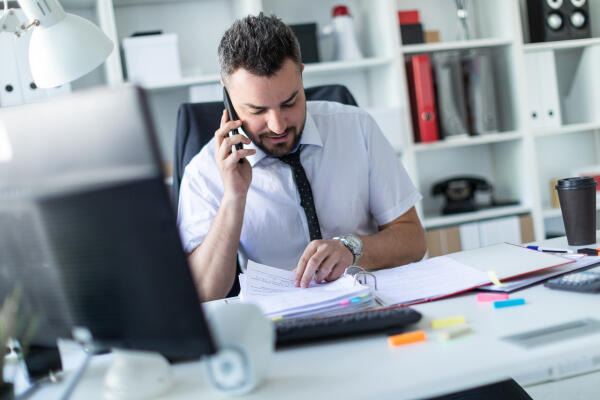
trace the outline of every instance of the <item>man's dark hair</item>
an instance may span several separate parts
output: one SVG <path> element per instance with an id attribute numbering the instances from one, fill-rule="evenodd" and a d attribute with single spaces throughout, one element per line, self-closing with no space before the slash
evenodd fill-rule
<path id="1" fill-rule="evenodd" d="M 261 12 L 258 16 L 250 16 L 236 21 L 225 33 L 221 40 L 218 50 L 221 74 L 224 79 L 240 68 L 245 69 L 254 75 L 270 77 L 274 75 L 282 66 L 287 57 L 300 66 L 301 62 L 301 55 L 298 41 L 291 28 L 274 15 L 266 16 Z"/>

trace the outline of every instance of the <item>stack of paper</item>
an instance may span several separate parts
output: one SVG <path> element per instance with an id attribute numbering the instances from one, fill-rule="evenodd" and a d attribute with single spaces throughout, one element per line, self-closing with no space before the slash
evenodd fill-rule
<path id="1" fill-rule="evenodd" d="M 343 276 L 334 282 L 318 284 L 313 281 L 308 288 L 301 288 L 294 286 L 294 272 L 264 265 L 249 261 L 247 267 L 246 273 L 239 275 L 241 290 L 241 301 L 256 304 L 267 317 L 290 317 L 321 316 L 347 313 L 374 306 L 374 300 L 369 287 L 359 284 L 350 276 Z"/>

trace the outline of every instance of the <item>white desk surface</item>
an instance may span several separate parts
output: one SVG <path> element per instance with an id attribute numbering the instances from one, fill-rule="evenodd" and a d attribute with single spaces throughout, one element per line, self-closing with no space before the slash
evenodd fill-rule
<path id="1" fill-rule="evenodd" d="M 424 329 L 429 336 L 426 342 L 390 348 L 385 334 L 374 334 L 369 336 L 287 348 L 276 352 L 267 378 L 257 390 L 243 398 L 249 399 L 324 398 L 355 398 L 400 399 L 421 398 L 448 393 L 512 377 L 525 384 L 600 369 L 600 332 L 530 349 L 526 349 L 500 339 L 505 336 L 585 318 L 600 318 L 600 296 L 551 290 L 540 285 L 510 294 L 511 298 L 525 298 L 526 305 L 494 310 L 492 303 L 477 303 L 475 292 L 414 306 L 424 317 L 414 329 Z M 174 399 L 222 398 L 227 396 L 213 391 L 206 382 L 202 362 L 193 362 L 172 366 L 176 384 L 165 398 Z M 93 361 L 71 399 L 101 399 L 103 378 L 111 356 L 99 356 Z M 475 333 L 446 342 L 437 341 L 430 326 L 430 320 L 464 314 Z M 53 398 L 59 387 L 46 387 L 37 391 L 33 397 L 37 399 Z M 543 242 L 547 246 L 566 247 L 564 237 Z"/>

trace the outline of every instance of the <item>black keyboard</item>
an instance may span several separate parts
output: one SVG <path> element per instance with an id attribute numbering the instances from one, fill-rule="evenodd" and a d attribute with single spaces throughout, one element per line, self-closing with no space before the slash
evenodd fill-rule
<path id="1" fill-rule="evenodd" d="M 400 308 L 388 308 L 357 312 L 338 316 L 319 318 L 300 318 L 276 321 L 276 343 L 277 347 L 305 342 L 360 334 L 378 331 L 392 331 L 397 332 L 409 325 L 418 322 L 422 316 L 419 312 L 407 307 Z"/>

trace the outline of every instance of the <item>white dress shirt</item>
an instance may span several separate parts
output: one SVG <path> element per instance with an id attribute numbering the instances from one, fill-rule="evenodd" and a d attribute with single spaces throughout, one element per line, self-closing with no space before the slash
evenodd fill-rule
<path id="1" fill-rule="evenodd" d="M 311 185 L 323 239 L 328 239 L 345 234 L 369 235 L 377 232 L 379 226 L 390 222 L 407 212 L 421 198 L 394 151 L 371 116 L 359 108 L 332 102 L 308 101 L 305 125 L 301 139 L 301 161 Z M 252 181 L 248 192 L 239 247 L 242 255 L 259 263 L 290 270 L 294 268 L 310 240 L 306 218 L 293 177 L 291 167 L 251 144 L 245 147 L 256 149 L 257 153 L 247 158 L 252 167 Z M 181 185 L 178 209 L 178 224 L 185 251 L 189 253 L 202 243 L 218 210 L 223 193 L 223 184 L 214 158 L 215 142 L 213 138 L 190 162 L 185 169 Z"/>

